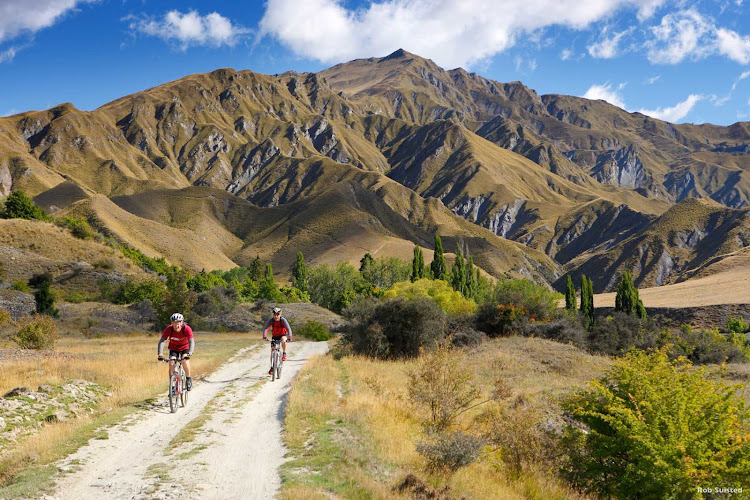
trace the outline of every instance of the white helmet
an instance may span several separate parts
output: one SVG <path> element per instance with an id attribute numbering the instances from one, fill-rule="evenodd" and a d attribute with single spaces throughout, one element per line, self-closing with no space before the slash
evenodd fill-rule
<path id="1" fill-rule="evenodd" d="M 273 313 L 276 314 L 281 314 L 282 310 L 278 307 L 274 307 L 272 310 Z"/>
<path id="2" fill-rule="evenodd" d="M 178 313 L 174 313 L 170 318 L 171 322 L 184 321 L 184 318 L 182 314 Z"/>

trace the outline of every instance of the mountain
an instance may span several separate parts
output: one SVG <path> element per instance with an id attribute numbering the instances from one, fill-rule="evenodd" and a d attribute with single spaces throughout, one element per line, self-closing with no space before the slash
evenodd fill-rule
<path id="1" fill-rule="evenodd" d="M 539 95 L 519 82 L 498 83 L 460 69 L 446 71 L 428 60 L 401 50 L 386 57 L 356 60 L 315 73 L 267 75 L 228 69 L 190 76 L 119 99 L 88 113 L 66 104 L 0 119 L 0 194 L 23 188 L 44 208 L 85 216 L 104 232 L 145 252 L 194 269 L 227 268 L 259 256 L 270 260 L 279 274 L 286 277 L 296 251 L 302 249 L 312 264 L 345 260 L 356 263 L 365 252 L 409 258 L 414 244 L 430 249 L 437 232 L 450 252 L 459 243 L 488 273 L 525 277 L 553 285 L 567 272 L 590 275 L 597 290 L 610 290 L 625 267 L 632 268 L 640 286 L 668 283 L 717 268 L 719 261 L 747 247 L 743 226 L 749 194 L 750 128 L 746 122 L 724 127 L 709 125 L 675 125 L 617 108 L 605 102 L 560 95 Z M 697 199 L 713 201 L 706 220 L 673 216 Z M 707 240 L 686 253 L 670 235 L 695 229 Z"/>

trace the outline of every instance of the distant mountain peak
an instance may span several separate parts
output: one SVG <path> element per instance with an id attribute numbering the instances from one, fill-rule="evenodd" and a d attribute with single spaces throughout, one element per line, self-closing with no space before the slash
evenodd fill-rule
<path id="1" fill-rule="evenodd" d="M 402 48 L 397 49 L 397 50 L 381 59 L 382 61 L 401 58 L 412 58 L 416 57 L 414 54 L 410 53 Z"/>

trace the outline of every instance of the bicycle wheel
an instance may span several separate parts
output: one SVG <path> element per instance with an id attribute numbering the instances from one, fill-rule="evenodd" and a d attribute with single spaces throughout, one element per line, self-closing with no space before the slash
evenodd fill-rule
<path id="1" fill-rule="evenodd" d="M 188 394 L 186 381 L 186 377 L 185 373 L 182 368 L 180 372 L 181 384 L 181 389 L 180 396 L 182 407 L 186 407 L 188 400 Z"/>
<path id="2" fill-rule="evenodd" d="M 277 365 L 278 361 L 278 356 L 276 352 L 275 351 L 272 357 L 271 377 L 271 381 L 274 381 L 276 378 Z"/>
<path id="3" fill-rule="evenodd" d="M 276 378 L 279 379 L 280 379 L 282 367 L 283 367 L 283 362 L 279 360 L 279 361 L 276 368 Z"/>
<path id="4" fill-rule="evenodd" d="M 176 375 L 172 375 L 170 380 L 169 393 L 169 399 L 170 411 L 174 414 L 177 410 L 177 400 L 178 380 Z"/>

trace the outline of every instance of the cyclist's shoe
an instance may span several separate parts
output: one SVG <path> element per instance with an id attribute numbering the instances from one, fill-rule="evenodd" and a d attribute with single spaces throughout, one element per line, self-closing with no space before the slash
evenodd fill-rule
<path id="1" fill-rule="evenodd" d="M 269 368 L 268 375 L 272 375 L 273 373 L 273 368 L 271 368 L 270 370 Z"/>
<path id="2" fill-rule="evenodd" d="M 284 361 L 286 361 L 287 358 L 286 353 L 284 353 L 281 360 Z"/>
<path id="3" fill-rule="evenodd" d="M 190 377 L 189 376 L 186 380 L 186 387 L 187 391 L 191 391 L 192 387 L 192 381 Z"/>

